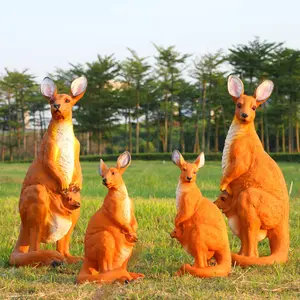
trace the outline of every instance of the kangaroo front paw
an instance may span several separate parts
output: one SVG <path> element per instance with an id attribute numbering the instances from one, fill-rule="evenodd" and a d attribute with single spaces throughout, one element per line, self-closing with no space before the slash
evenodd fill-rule
<path id="1" fill-rule="evenodd" d="M 129 234 L 125 234 L 125 237 L 128 242 L 132 243 L 136 243 L 138 240 L 136 233 L 127 233 Z"/>
<path id="2" fill-rule="evenodd" d="M 80 256 L 76 256 L 68 255 L 69 256 L 65 256 L 65 261 L 66 259 L 67 264 L 72 264 L 77 263 L 84 260 L 84 258 Z"/>

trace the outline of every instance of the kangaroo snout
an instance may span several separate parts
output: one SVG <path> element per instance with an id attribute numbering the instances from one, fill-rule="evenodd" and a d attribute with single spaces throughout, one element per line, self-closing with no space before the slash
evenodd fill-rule
<path id="1" fill-rule="evenodd" d="M 247 118 L 248 116 L 248 114 L 244 113 L 243 113 L 240 115 L 244 118 Z"/>
<path id="2" fill-rule="evenodd" d="M 102 182 L 105 186 L 107 182 L 107 179 L 105 178 L 103 178 Z"/>
<path id="3" fill-rule="evenodd" d="M 190 181 L 192 180 L 192 177 L 187 176 L 187 180 Z"/>
<path id="4" fill-rule="evenodd" d="M 59 109 L 61 105 L 59 104 L 53 104 L 53 107 L 58 110 Z"/>

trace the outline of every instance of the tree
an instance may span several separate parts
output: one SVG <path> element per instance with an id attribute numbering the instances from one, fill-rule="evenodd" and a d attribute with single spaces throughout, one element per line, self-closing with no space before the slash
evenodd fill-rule
<path id="1" fill-rule="evenodd" d="M 199 59 L 194 62 L 194 68 L 191 72 L 191 76 L 196 80 L 196 84 L 202 92 L 202 133 L 201 150 L 209 152 L 210 150 L 210 138 L 211 122 L 210 118 L 211 114 L 211 108 L 213 104 L 213 80 L 220 76 L 223 76 L 224 72 L 220 72 L 220 65 L 224 62 L 224 58 L 222 54 L 222 50 L 219 50 L 215 53 L 208 53 L 204 55 Z M 194 152 L 200 152 L 199 139 L 199 127 L 198 123 L 200 110 L 198 105 L 196 105 L 196 127 L 194 148 Z M 206 143 L 205 134 L 206 132 L 206 124 L 208 124 L 208 133 L 207 146 Z M 206 113 L 206 101 L 208 104 L 208 113 Z"/>
<path id="2" fill-rule="evenodd" d="M 178 93 L 178 86 L 179 80 L 181 76 L 182 68 L 185 65 L 186 61 L 190 56 L 190 54 L 182 54 L 175 50 L 175 46 L 170 46 L 166 48 L 153 44 L 158 52 L 158 56 L 155 56 L 157 69 L 156 70 L 158 77 L 161 82 L 161 87 L 164 91 L 164 132 L 163 151 L 167 153 L 168 145 L 168 123 L 169 123 L 169 151 L 171 152 L 173 149 L 173 111 L 174 101 L 173 97 Z M 170 114 L 170 123 L 168 120 Z M 170 100 L 170 106 L 168 105 Z"/>
<path id="3" fill-rule="evenodd" d="M 135 93 L 136 109 L 136 152 L 138 155 L 140 146 L 139 143 L 140 128 L 139 115 L 140 106 L 141 98 L 141 92 L 143 92 L 145 83 L 151 67 L 146 61 L 147 58 L 143 57 L 139 57 L 137 53 L 133 49 L 128 48 L 131 54 L 131 57 L 127 57 L 125 61 L 123 62 L 122 67 L 122 74 L 125 80 L 129 85 L 129 86 L 133 88 Z"/>

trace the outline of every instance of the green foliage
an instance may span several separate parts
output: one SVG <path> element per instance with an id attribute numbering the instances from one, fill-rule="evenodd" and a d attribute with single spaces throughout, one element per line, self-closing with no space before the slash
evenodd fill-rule
<path id="1" fill-rule="evenodd" d="M 299 98 L 300 94 L 300 51 L 284 47 L 283 43 L 264 41 L 257 38 L 246 44 L 233 45 L 227 52 L 219 50 L 214 53 L 207 53 L 199 58 L 193 59 L 190 54 L 180 53 L 175 46 L 154 46 L 156 53 L 153 58 L 140 56 L 135 50 L 128 48 L 130 54 L 122 61 L 117 61 L 113 55 L 97 55 L 96 60 L 80 64 L 70 64 L 69 69 L 58 69 L 49 76 L 55 80 L 60 93 L 68 93 L 75 77 L 85 75 L 88 80 L 88 87 L 84 98 L 75 106 L 73 115 L 76 134 L 81 144 L 81 154 L 108 154 L 128 149 L 131 153 L 170 152 L 176 148 L 184 152 L 222 152 L 225 138 L 233 117 L 234 105 L 227 91 L 227 75 L 234 72 L 241 76 L 245 85 L 245 91 L 250 94 L 254 93 L 256 87 L 263 79 L 271 79 L 275 85 L 271 98 L 257 110 L 256 123 L 257 132 L 267 152 L 279 152 L 300 153 L 300 136 L 299 132 L 300 112 Z M 48 124 L 49 106 L 40 94 L 38 85 L 27 69 L 22 72 L 7 70 L 0 80 L 0 136 L 1 158 L 18 159 L 35 154 Z M 29 113 L 29 127 L 25 117 Z M 190 57 L 194 64 L 189 65 Z"/>

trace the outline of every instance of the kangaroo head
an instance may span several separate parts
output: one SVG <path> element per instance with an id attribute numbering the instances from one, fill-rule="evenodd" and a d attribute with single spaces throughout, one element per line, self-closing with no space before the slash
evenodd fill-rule
<path id="1" fill-rule="evenodd" d="M 196 174 L 199 169 L 204 165 L 205 161 L 204 153 L 202 152 L 196 159 L 193 163 L 190 163 L 186 162 L 181 154 L 178 150 L 174 150 L 172 154 L 172 161 L 180 168 L 181 172 L 180 178 L 181 182 L 188 182 L 188 183 L 197 181 L 196 180 Z"/>
<path id="2" fill-rule="evenodd" d="M 231 75 L 228 79 L 228 90 L 236 105 L 235 112 L 235 118 L 239 123 L 244 124 L 250 123 L 254 121 L 256 113 L 256 109 L 270 97 L 274 86 L 273 82 L 269 80 L 262 82 L 257 88 L 253 96 L 249 96 L 244 93 L 244 87 L 243 83 L 237 76 Z"/>
<path id="3" fill-rule="evenodd" d="M 124 182 L 122 178 L 122 175 L 128 166 L 130 165 L 131 159 L 130 153 L 127 150 L 118 157 L 117 163 L 117 167 L 110 168 L 106 165 L 102 159 L 100 159 L 99 172 L 100 176 L 103 178 L 102 182 L 107 188 L 112 189 L 118 189 L 122 184 L 123 186 Z"/>
<path id="4" fill-rule="evenodd" d="M 80 99 L 81 99 L 85 92 L 87 85 L 87 81 L 85 77 L 81 76 L 73 81 L 71 85 L 71 90 L 70 95 L 66 94 L 57 94 L 57 89 L 55 83 L 49 77 L 45 77 L 42 82 L 41 87 L 41 92 L 43 96 L 47 99 L 50 105 L 51 109 L 52 118 L 57 121 L 61 120 L 70 119 L 70 117 L 72 121 L 72 108 L 76 103 Z"/>
<path id="5" fill-rule="evenodd" d="M 231 209 L 234 204 L 233 201 L 233 197 L 230 195 L 225 191 L 223 191 L 214 202 L 215 205 L 225 213 Z"/>

